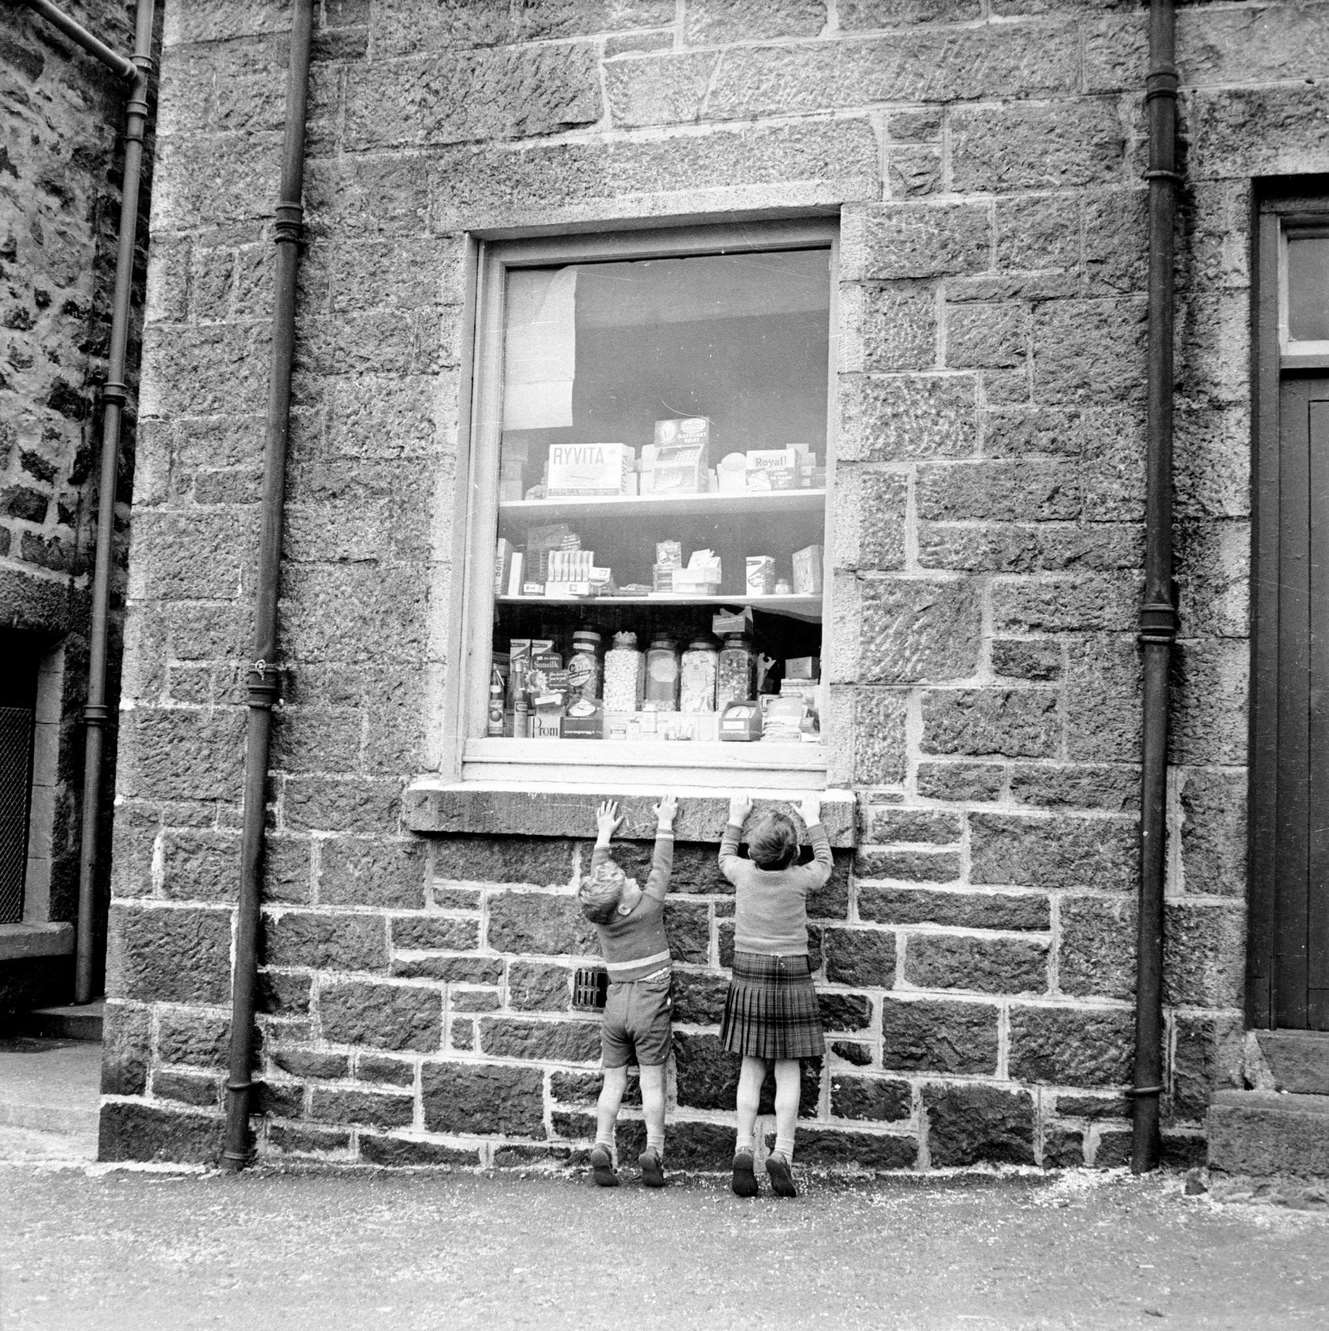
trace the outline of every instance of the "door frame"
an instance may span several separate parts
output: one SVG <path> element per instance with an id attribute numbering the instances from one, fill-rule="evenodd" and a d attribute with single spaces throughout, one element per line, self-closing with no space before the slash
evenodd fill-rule
<path id="1" fill-rule="evenodd" d="M 1278 697 L 1279 605 L 1277 596 L 1262 593 L 1262 570 L 1276 568 L 1279 558 L 1281 391 L 1288 376 L 1314 372 L 1329 378 L 1329 345 L 1286 347 L 1282 270 L 1285 239 L 1288 235 L 1329 235 L 1329 176 L 1310 176 L 1258 185 L 1252 200 L 1252 461 L 1251 484 L 1252 554 L 1250 593 L 1250 689 L 1248 767 L 1248 909 L 1246 1008 L 1249 1027 L 1266 1030 L 1275 1024 L 1279 958 L 1277 905 L 1278 843 L 1278 803 L 1274 776 L 1279 760 Z"/>

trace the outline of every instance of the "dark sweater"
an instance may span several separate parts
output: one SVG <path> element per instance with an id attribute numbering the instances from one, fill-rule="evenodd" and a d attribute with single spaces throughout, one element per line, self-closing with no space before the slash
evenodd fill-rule
<path id="1" fill-rule="evenodd" d="M 674 840 L 672 831 L 657 831 L 652 864 L 642 895 L 629 913 L 623 914 L 616 910 L 607 924 L 596 926 L 603 956 L 611 981 L 625 981 L 639 979 L 670 964 L 669 947 L 663 924 L 663 904 L 672 868 Z M 591 868 L 609 858 L 609 847 L 596 846 L 592 856 Z"/>

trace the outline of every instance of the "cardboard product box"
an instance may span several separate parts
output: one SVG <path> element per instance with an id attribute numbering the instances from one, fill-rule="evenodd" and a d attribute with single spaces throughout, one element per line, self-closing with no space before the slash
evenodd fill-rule
<path id="1" fill-rule="evenodd" d="M 531 713 L 531 737 L 536 738 L 561 738 L 561 725 L 563 718 L 563 699 L 561 695 L 554 695 L 551 699 L 547 697 L 537 697 Z"/>
<path id="2" fill-rule="evenodd" d="M 582 704 L 574 703 L 561 719 L 561 737 L 575 739 L 603 739 L 605 734 L 605 715 L 598 705 L 589 710 L 577 711 Z"/>
<path id="3" fill-rule="evenodd" d="M 748 450 L 745 455 L 747 469 L 751 472 L 759 472 L 765 470 L 788 470 L 796 473 L 799 465 L 799 452 L 795 447 L 788 446 L 780 448 Z"/>
<path id="4" fill-rule="evenodd" d="M 721 741 L 738 742 L 753 742 L 761 739 L 763 726 L 763 715 L 760 706 L 754 701 L 730 702 L 720 715 L 718 725 L 718 737 Z"/>
<path id="5" fill-rule="evenodd" d="M 709 595 L 718 595 L 721 589 L 722 581 L 717 572 L 709 568 L 694 569 L 690 568 L 679 568 L 673 570 L 671 590 L 676 594 Z"/>
<path id="6" fill-rule="evenodd" d="M 694 418 L 673 418 L 656 421 L 654 427 L 654 444 L 661 446 L 690 445 L 699 445 L 705 450 L 710 444 L 710 418 L 696 417 Z"/>
<path id="7" fill-rule="evenodd" d="M 785 681 L 815 682 L 819 677 L 819 657 L 812 656 L 795 658 L 786 658 L 784 665 L 784 677 Z"/>
<path id="8" fill-rule="evenodd" d="M 641 477 L 643 494 L 701 493 L 707 491 L 708 483 L 705 449 L 702 445 L 682 445 L 678 446 L 662 446 L 654 450 Z"/>
<path id="9" fill-rule="evenodd" d="M 795 594 L 806 595 L 820 594 L 823 582 L 823 547 L 819 544 L 814 544 L 794 552 L 792 559 L 793 586 Z"/>
<path id="10" fill-rule="evenodd" d="M 757 595 L 769 595 L 773 593 L 776 578 L 775 573 L 775 559 L 770 556 L 747 556 L 745 563 L 745 583 L 748 594 Z"/>
<path id="11" fill-rule="evenodd" d="M 597 443 L 555 444 L 550 446 L 547 476 L 547 493 L 549 497 L 620 495 L 627 492 L 629 478 L 633 475 L 636 459 L 635 449 L 618 441 Z"/>

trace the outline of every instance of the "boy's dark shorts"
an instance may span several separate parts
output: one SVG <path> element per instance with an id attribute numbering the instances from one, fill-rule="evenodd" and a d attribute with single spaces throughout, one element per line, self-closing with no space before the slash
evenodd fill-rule
<path id="1" fill-rule="evenodd" d="M 602 1064 L 604 1068 L 623 1067 L 633 1063 L 640 1067 L 665 1064 L 672 1049 L 672 1028 L 671 971 L 666 970 L 661 974 L 634 981 L 611 981 L 608 987 L 602 1022 Z"/>

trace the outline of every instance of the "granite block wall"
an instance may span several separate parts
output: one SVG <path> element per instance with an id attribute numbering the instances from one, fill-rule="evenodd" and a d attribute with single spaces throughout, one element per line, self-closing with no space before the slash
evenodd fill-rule
<path id="1" fill-rule="evenodd" d="M 588 1144 L 596 1080 L 593 1018 L 570 1008 L 572 972 L 591 950 L 571 889 L 594 832 L 586 800 L 569 802 L 564 832 L 519 800 L 474 828 L 422 823 L 409 784 L 443 762 L 438 702 L 453 665 L 458 420 L 465 407 L 465 239 L 473 231 L 595 227 L 837 209 L 841 219 L 832 608 L 824 648 L 834 752 L 828 783 L 854 793 L 853 831 L 812 914 L 829 1053 L 805 1078 L 801 1158 L 853 1170 L 998 1162 L 1119 1165 L 1128 1153 L 1139 718 L 1136 618 L 1142 558 L 1145 350 L 1145 13 L 1135 2 L 707 0 L 418 6 L 403 0 L 331 0 L 318 8 L 281 627 L 286 690 L 273 777 L 263 976 L 261 1154 L 380 1164 L 575 1162 Z M 168 2 L 132 606 L 102 1152 L 109 1157 L 209 1158 L 219 1141 L 242 724 L 239 694 L 249 630 L 286 16 L 279 6 Z M 1329 168 L 1321 93 L 1329 4 L 1237 2 L 1178 10 L 1186 179 L 1179 237 L 1177 516 L 1183 621 L 1170 752 L 1166 1138 L 1173 1159 L 1197 1156 L 1207 1094 L 1236 1075 L 1242 1029 L 1246 668 L 1249 546 L 1248 213 L 1254 176 Z M 698 807 L 668 905 L 679 974 L 673 1160 L 714 1165 L 727 1156 L 735 1065 L 716 1042 L 733 905 L 712 865 L 721 821 Z"/>
<path id="2" fill-rule="evenodd" d="M 14 6 L 0 27 L 0 646 L 8 672 L 43 675 L 29 850 L 31 865 L 23 915 L 27 925 L 72 921 L 76 917 L 82 750 L 80 708 L 85 699 L 93 542 L 97 511 L 101 415 L 98 398 L 109 342 L 119 196 L 123 90 L 115 76 L 24 6 Z M 58 955 L 0 964 L 0 1017 L 43 1002 L 68 1001 L 73 981 L 70 958 Z M 133 47 L 133 7 L 116 0 L 90 0 L 75 7 L 77 20 L 126 55 Z M 115 503 L 119 548 L 116 566 L 122 593 L 134 436 L 131 411 L 124 433 L 124 464 Z M 111 619 L 112 688 L 119 663 L 121 611 L 117 604 Z M 135 324 L 130 351 L 136 357 L 138 329 Z"/>

